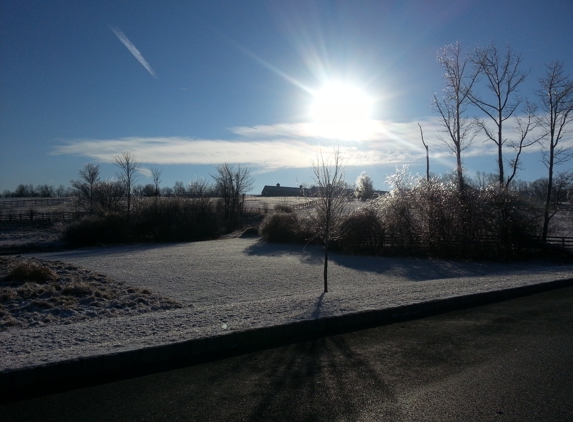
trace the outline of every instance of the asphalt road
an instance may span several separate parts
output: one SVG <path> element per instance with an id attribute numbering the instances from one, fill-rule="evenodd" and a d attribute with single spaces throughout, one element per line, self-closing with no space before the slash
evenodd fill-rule
<path id="1" fill-rule="evenodd" d="M 241 420 L 248 421 L 368 421 L 377 420 L 402 421 L 573 421 L 573 286 L 519 299 L 402 323 L 266 350 L 208 363 L 108 384 L 104 384 L 0 406 L 0 421 L 150 421 L 154 420 L 225 421 Z"/>

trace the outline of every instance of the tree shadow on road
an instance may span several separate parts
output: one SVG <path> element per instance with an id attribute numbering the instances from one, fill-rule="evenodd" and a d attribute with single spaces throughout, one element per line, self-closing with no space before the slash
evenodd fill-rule
<path id="1" fill-rule="evenodd" d="M 249 410 L 247 420 L 298 420 L 321 421 L 340 420 L 341 416 L 346 420 L 355 420 L 372 400 L 394 402 L 396 398 L 394 393 L 378 368 L 374 367 L 370 361 L 354 351 L 352 345 L 344 338 L 335 336 L 292 345 L 259 353 L 256 360 L 247 358 L 236 360 L 236 370 L 249 374 L 252 378 L 250 395 L 253 399 L 253 404 Z"/>

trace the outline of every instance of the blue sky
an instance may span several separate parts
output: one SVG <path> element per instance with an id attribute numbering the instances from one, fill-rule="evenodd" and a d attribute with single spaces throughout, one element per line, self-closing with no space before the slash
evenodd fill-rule
<path id="1" fill-rule="evenodd" d="M 406 163 L 414 173 L 425 173 L 425 151 L 420 141 L 418 121 L 430 146 L 432 172 L 441 173 L 454 169 L 453 156 L 437 137 L 437 117 L 429 107 L 431 97 L 445 87 L 435 55 L 443 46 L 460 41 L 465 52 L 492 42 L 502 49 L 508 44 L 523 56 L 525 69 L 531 72 L 519 95 L 533 98 L 546 62 L 563 60 L 567 71 L 573 77 L 573 2 L 569 0 L 433 0 L 271 1 L 267 0 L 143 1 L 52 1 L 4 0 L 0 6 L 0 190 L 14 190 L 19 183 L 66 185 L 78 176 L 78 171 L 87 161 L 100 164 L 103 178 L 112 178 L 116 170 L 110 162 L 114 154 L 129 149 L 143 165 L 139 183 L 151 183 L 149 167 L 162 168 L 162 187 L 209 176 L 217 163 L 240 163 L 249 167 L 256 181 L 252 193 L 259 193 L 265 184 L 297 185 L 311 182 L 311 163 L 320 147 L 326 151 L 339 142 L 347 165 L 346 178 L 351 183 L 365 170 L 379 189 L 386 188 L 385 177 Z M 317 129 L 310 112 L 317 90 L 333 79 L 358 88 L 373 99 L 369 133 Z M 477 171 L 495 172 L 496 166 L 493 143 L 483 143 L 479 135 L 464 157 L 464 166 L 470 176 Z M 526 153 L 519 179 L 534 180 L 545 175 L 538 148 Z"/>

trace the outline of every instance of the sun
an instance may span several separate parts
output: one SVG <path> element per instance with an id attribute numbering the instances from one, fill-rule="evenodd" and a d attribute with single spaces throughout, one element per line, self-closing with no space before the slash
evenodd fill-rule
<path id="1" fill-rule="evenodd" d="M 372 121 L 371 117 L 373 101 L 364 91 L 354 86 L 337 81 L 326 83 L 321 89 L 314 93 L 310 113 L 312 120 L 321 134 L 326 137 L 343 138 L 355 138 L 364 136 L 364 131 Z"/>

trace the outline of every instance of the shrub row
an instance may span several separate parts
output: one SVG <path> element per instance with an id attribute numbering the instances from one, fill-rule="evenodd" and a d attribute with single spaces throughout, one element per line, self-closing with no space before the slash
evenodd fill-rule
<path id="1" fill-rule="evenodd" d="M 210 199 L 202 198 L 187 199 L 179 198 L 169 198 L 161 201 L 145 202 L 138 204 L 129 218 L 124 214 L 113 213 L 104 215 L 87 217 L 66 227 L 63 238 L 68 241 L 83 245 L 103 244 L 139 241 L 154 241 L 158 242 L 203 240 L 215 238 L 219 235 L 221 227 L 218 216 Z"/>
<path id="2" fill-rule="evenodd" d="M 360 254 L 381 254 L 396 253 L 404 255 L 422 255 L 446 258 L 469 259 L 507 259 L 524 258 L 535 249 L 531 244 L 531 238 L 539 234 L 539 212 L 515 194 L 497 187 L 460 191 L 455 184 L 445 183 L 438 180 L 421 180 L 411 185 L 395 189 L 392 193 L 369 203 L 337 222 L 337 232 L 343 234 L 334 246 L 347 253 Z M 314 236 L 309 220 L 288 212 L 280 212 L 266 216 L 260 226 L 259 231 L 264 240 L 271 242 L 306 242 Z"/>

